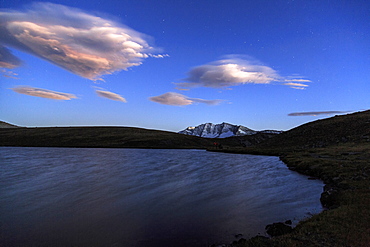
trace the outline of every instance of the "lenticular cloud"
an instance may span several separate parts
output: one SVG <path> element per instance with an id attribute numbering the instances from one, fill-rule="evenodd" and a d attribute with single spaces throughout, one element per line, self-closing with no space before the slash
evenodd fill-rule
<path id="1" fill-rule="evenodd" d="M 311 81 L 298 78 L 285 77 L 281 76 L 273 69 L 267 66 L 261 64 L 246 56 L 236 55 L 229 55 L 224 57 L 224 59 L 219 60 L 192 68 L 188 73 L 188 77 L 183 80 L 186 82 L 176 83 L 180 88 L 199 87 L 203 87 L 220 88 L 245 84 L 270 84 L 273 82 L 288 82 L 281 85 L 286 85 L 296 89 L 303 89 L 308 86 L 301 82 L 309 82 Z"/>
<path id="2" fill-rule="evenodd" d="M 140 65 L 143 59 L 149 57 L 164 57 L 150 53 L 155 49 L 149 45 L 145 39 L 148 37 L 127 27 L 118 24 L 112 21 L 96 16 L 85 13 L 78 9 L 68 7 L 61 5 L 49 3 L 37 3 L 24 12 L 11 11 L 6 11 L 0 12 L 0 44 L 24 51 L 35 55 L 51 62 L 71 72 L 86 78 L 94 80 L 98 79 L 105 74 L 110 74 L 115 71 L 124 70 L 130 67 Z"/>
<path id="3" fill-rule="evenodd" d="M 111 100 L 120 101 L 125 103 L 127 102 L 125 98 L 124 98 L 120 95 L 109 91 L 103 90 L 97 90 L 99 89 L 95 90 L 96 94 L 100 97 L 106 98 Z"/>
<path id="4" fill-rule="evenodd" d="M 182 106 L 189 105 L 196 103 L 203 103 L 209 105 L 216 105 L 220 104 L 223 100 L 217 100 L 219 99 L 213 100 L 208 100 L 197 98 L 190 98 L 184 95 L 177 93 L 171 92 L 167 92 L 167 93 L 157 96 L 151 97 L 148 99 L 154 102 L 166 105 L 178 106 Z"/>
<path id="5" fill-rule="evenodd" d="M 297 112 L 288 114 L 288 116 L 311 116 L 326 115 L 330 115 L 337 114 L 348 113 L 345 111 L 318 111 L 314 112 Z"/>
<path id="6" fill-rule="evenodd" d="M 11 89 L 13 90 L 13 91 L 18 93 L 27 95 L 32 96 L 50 99 L 59 100 L 70 100 L 78 97 L 75 96 L 75 95 L 67 93 L 58 92 L 45 89 L 37 88 L 26 86 L 19 86 Z"/>

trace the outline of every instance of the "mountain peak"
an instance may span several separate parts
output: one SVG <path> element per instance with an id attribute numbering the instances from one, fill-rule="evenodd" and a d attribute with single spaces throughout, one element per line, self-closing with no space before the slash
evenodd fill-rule
<path id="1" fill-rule="evenodd" d="M 199 125 L 195 127 L 187 127 L 186 129 L 179 132 L 178 133 L 187 135 L 191 135 L 209 138 L 224 138 L 233 136 L 237 136 L 252 135 L 257 133 L 257 131 L 252 130 L 244 126 L 239 125 L 235 125 L 228 123 L 224 122 L 220 124 L 207 123 Z"/>

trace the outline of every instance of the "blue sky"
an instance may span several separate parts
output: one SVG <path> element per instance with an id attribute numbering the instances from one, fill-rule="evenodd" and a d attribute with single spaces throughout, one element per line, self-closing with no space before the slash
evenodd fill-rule
<path id="1" fill-rule="evenodd" d="M 139 1 L 112 0 L 34 2 L 30 1 L 6 1 L 2 0 L 0 15 L 0 120 L 24 126 L 82 126 L 99 125 L 130 126 L 175 131 L 207 122 L 219 123 L 224 122 L 245 126 L 256 130 L 271 129 L 287 130 L 309 121 L 347 112 L 369 109 L 370 47 L 370 1 L 238 1 L 234 0 L 216 1 Z"/>

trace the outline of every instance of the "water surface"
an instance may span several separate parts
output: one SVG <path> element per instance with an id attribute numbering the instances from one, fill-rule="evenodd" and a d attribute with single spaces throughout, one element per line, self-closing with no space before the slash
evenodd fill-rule
<path id="1" fill-rule="evenodd" d="M 264 234 L 264 227 L 269 223 L 288 220 L 298 221 L 322 210 L 319 199 L 323 184 L 319 181 L 308 180 L 306 176 L 290 171 L 277 157 L 216 153 L 196 150 L 105 149 L 0 147 L 0 199 L 1 245 L 70 246 L 171 246 L 206 246 L 213 243 L 229 243 L 235 240 L 235 234 L 242 234 L 245 239 L 259 233 Z"/>

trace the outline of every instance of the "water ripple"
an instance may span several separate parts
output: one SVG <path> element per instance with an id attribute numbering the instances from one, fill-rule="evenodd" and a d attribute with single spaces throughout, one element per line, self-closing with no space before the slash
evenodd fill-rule
<path id="1" fill-rule="evenodd" d="M 272 222 L 290 219 L 296 222 L 310 213 L 318 213 L 321 209 L 319 198 L 322 188 L 322 182 L 309 180 L 305 177 L 291 171 L 276 157 L 216 153 L 194 150 L 97 149 L 59 148 L 15 148 L 0 147 L 0 214 L 2 235 L 0 244 L 11 246 L 24 245 L 51 246 L 171 246 L 174 242 L 192 246 L 202 246 L 212 243 L 228 243 L 234 240 L 234 235 L 241 233 L 246 237 L 264 232 L 264 226 Z"/>

